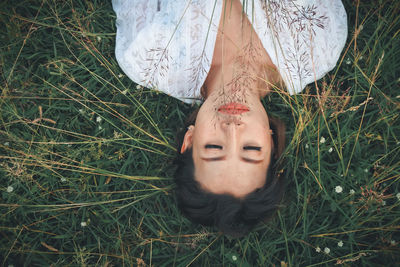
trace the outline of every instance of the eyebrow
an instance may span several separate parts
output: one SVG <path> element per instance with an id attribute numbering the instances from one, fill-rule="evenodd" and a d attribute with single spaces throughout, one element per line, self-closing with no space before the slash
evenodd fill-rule
<path id="1" fill-rule="evenodd" d="M 204 158 L 200 158 L 203 160 L 208 162 L 215 161 L 221 161 L 226 159 L 226 157 L 224 156 L 220 157 Z M 246 162 L 254 164 L 258 164 L 262 162 L 263 162 L 264 159 L 256 160 L 244 157 L 241 158 L 241 159 Z"/>

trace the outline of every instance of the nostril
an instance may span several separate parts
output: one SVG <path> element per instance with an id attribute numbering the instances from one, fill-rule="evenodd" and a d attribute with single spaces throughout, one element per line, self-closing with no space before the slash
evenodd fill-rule
<path id="1" fill-rule="evenodd" d="M 238 121 L 226 121 L 221 124 L 224 127 L 230 127 L 231 125 L 237 127 L 242 126 L 243 124 L 242 122 Z"/>

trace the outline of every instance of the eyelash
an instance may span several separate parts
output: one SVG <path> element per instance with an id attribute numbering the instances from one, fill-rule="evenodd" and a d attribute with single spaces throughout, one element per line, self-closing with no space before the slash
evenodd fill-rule
<path id="1" fill-rule="evenodd" d="M 261 147 L 253 146 L 246 146 L 242 149 L 247 150 L 252 150 L 261 151 Z"/>
<path id="2" fill-rule="evenodd" d="M 209 149 L 222 149 L 222 146 L 212 144 L 208 144 L 204 146 L 206 147 L 204 148 Z"/>
<path id="3" fill-rule="evenodd" d="M 206 147 L 204 148 L 209 149 L 222 149 L 222 146 L 212 144 L 208 144 L 204 146 Z M 250 150 L 261 151 L 261 147 L 253 146 L 246 146 L 242 148 L 245 150 Z"/>

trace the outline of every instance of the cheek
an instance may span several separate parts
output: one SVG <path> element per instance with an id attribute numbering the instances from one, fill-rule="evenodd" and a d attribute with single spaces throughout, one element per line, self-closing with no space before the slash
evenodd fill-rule
<path id="1" fill-rule="evenodd" d="M 200 134 L 211 134 L 216 133 L 217 125 L 217 120 L 214 118 L 210 116 L 211 117 L 203 117 L 199 119 L 201 120 L 196 121 L 195 126 L 195 130 Z"/>
<path id="2" fill-rule="evenodd" d="M 250 127 L 250 129 L 249 134 L 257 137 L 258 138 L 267 139 L 267 138 L 270 134 L 270 129 L 264 125 L 258 125 L 260 124 Z"/>
<path id="3" fill-rule="evenodd" d="M 195 128 L 193 132 L 193 143 L 196 144 L 204 143 L 204 142 L 212 140 L 216 135 L 215 128 L 210 125 L 204 124 L 200 124 L 197 126 L 195 126 Z"/>

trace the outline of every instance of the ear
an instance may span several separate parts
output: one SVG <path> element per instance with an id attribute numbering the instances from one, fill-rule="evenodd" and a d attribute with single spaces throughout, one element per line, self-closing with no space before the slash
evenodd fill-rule
<path id="1" fill-rule="evenodd" d="M 181 151 L 180 152 L 181 154 L 185 152 L 187 148 L 193 147 L 192 146 L 193 142 L 192 137 L 193 139 L 194 126 L 192 125 L 191 124 L 188 128 L 187 132 L 185 133 L 183 143 L 181 147 Z"/>

